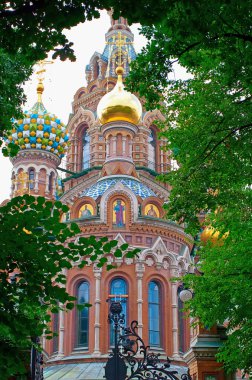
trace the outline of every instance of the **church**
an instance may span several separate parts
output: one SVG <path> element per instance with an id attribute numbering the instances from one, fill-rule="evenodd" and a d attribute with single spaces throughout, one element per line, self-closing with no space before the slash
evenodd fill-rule
<path id="1" fill-rule="evenodd" d="M 134 37 L 125 18 L 114 20 L 111 14 L 111 25 L 105 36 L 105 46 L 102 53 L 95 52 L 86 67 L 87 86 L 79 88 L 74 95 L 71 113 L 67 127 L 44 107 L 42 100 L 43 84 L 41 79 L 37 88 L 38 100 L 30 111 L 18 122 L 9 139 L 20 146 L 20 151 L 12 160 L 12 196 L 29 192 L 33 196 L 41 195 L 48 199 L 58 199 L 69 207 L 69 212 L 61 217 L 65 223 L 76 222 L 80 227 L 82 236 L 106 237 L 117 240 L 121 244 L 127 243 L 130 248 L 139 248 L 140 252 L 136 258 L 116 257 L 111 254 L 107 260 L 117 268 L 107 271 L 90 262 L 82 270 L 77 266 L 67 272 L 67 291 L 78 298 L 78 303 L 90 303 L 92 307 L 66 312 L 61 311 L 52 316 L 52 329 L 59 334 L 51 340 L 42 339 L 45 362 L 44 378 L 49 380 L 86 379 L 103 379 L 105 366 L 114 344 L 113 327 L 108 323 L 109 299 L 121 300 L 126 326 L 133 320 L 138 320 L 138 334 L 154 353 L 158 353 L 165 360 L 168 355 L 179 377 L 189 369 L 193 379 L 222 380 L 225 376 L 213 357 L 221 342 L 217 330 L 210 332 L 201 327 L 193 328 L 182 310 L 183 304 L 179 297 L 182 285 L 170 279 L 193 271 L 192 238 L 186 234 L 183 227 L 165 218 L 164 204 L 169 202 L 170 184 L 159 182 L 158 175 L 172 170 L 172 165 L 166 141 L 158 137 L 157 120 L 162 120 L 162 115 L 158 110 L 149 112 L 144 109 L 144 100 L 125 90 L 123 82 L 129 72 L 131 60 L 135 60 Z M 66 177 L 59 182 L 58 173 L 63 156 L 66 158 Z"/>

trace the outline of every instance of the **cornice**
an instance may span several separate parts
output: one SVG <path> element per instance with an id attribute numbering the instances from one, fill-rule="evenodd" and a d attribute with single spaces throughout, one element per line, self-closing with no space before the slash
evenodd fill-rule
<path id="1" fill-rule="evenodd" d="M 38 159 L 44 160 L 48 160 L 54 163 L 56 165 L 54 166 L 59 166 L 60 162 L 61 162 L 61 158 L 50 152 L 44 150 L 32 149 L 29 149 L 25 150 L 20 150 L 16 156 L 10 159 L 13 165 L 15 165 L 20 162 L 24 159 L 33 160 L 35 159 L 40 160 Z"/>

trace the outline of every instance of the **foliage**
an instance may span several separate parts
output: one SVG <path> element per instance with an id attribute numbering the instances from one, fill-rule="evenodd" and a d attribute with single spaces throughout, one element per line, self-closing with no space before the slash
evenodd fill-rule
<path id="1" fill-rule="evenodd" d="M 65 271 L 75 266 L 83 267 L 90 260 L 97 263 L 98 267 L 106 265 L 108 270 L 112 266 L 107 264 L 107 255 L 112 249 L 116 249 L 117 255 L 122 256 L 122 251 L 126 251 L 129 245 L 124 245 L 119 248 L 116 241 L 110 241 L 106 238 L 97 239 L 93 236 L 87 237 L 79 237 L 80 230 L 77 224 L 67 224 L 59 222 L 60 215 L 68 210 L 67 206 L 63 205 L 59 202 L 52 203 L 39 196 L 36 200 L 33 196 L 26 195 L 14 198 L 6 205 L 0 208 L 0 237 L 1 245 L 0 268 L 0 361 L 1 365 L 0 372 L 1 379 L 6 379 L 13 374 L 25 372 L 24 357 L 32 345 L 30 337 L 41 336 L 45 328 L 49 338 L 53 334 L 48 330 L 47 324 L 50 320 L 49 311 L 58 312 L 60 308 L 71 311 L 75 304 L 75 298 L 67 293 L 65 287 L 66 282 Z M 137 252 L 132 251 L 125 254 L 131 257 Z"/>
<path id="2" fill-rule="evenodd" d="M 228 320 L 228 330 L 229 338 L 220 351 L 219 360 L 223 361 L 227 369 L 243 368 L 247 371 L 252 370 L 251 355 L 251 325 L 252 303 L 251 276 L 251 182 L 252 170 L 251 137 L 252 91 L 251 85 L 252 69 L 251 1 L 245 1 L 215 1 L 169 1 L 170 6 L 163 13 L 158 24 L 142 28 L 142 32 L 149 40 L 147 46 L 133 63 L 128 85 L 130 91 L 137 91 L 147 99 L 147 108 L 160 107 L 166 119 L 164 123 L 159 123 L 162 137 L 168 139 L 167 148 L 171 153 L 172 159 L 178 162 L 179 168 L 163 176 L 163 180 L 168 181 L 172 187 L 170 201 L 167 207 L 167 215 L 171 219 L 186 223 L 188 232 L 195 235 L 201 227 L 198 217 L 200 213 L 208 213 L 209 223 L 223 233 L 229 231 L 228 237 L 216 245 L 209 245 L 198 251 L 202 276 L 189 276 L 186 280 L 195 291 L 195 297 L 190 305 L 192 314 L 208 326 Z M 187 80 L 176 80 L 172 71 L 176 63 L 186 67 L 188 74 Z"/>

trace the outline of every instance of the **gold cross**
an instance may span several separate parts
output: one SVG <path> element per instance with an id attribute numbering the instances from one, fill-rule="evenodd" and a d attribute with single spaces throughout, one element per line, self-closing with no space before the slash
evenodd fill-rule
<path id="1" fill-rule="evenodd" d="M 33 180 L 29 180 L 29 178 L 28 173 L 24 172 L 20 172 L 22 173 L 19 173 L 16 180 L 13 179 L 12 182 L 14 184 L 18 183 L 21 184 L 21 188 L 20 189 L 15 191 L 14 193 L 15 197 L 17 195 L 23 195 L 23 194 L 25 190 L 25 184 L 28 183 L 32 183 L 35 181 Z M 28 193 L 30 196 L 30 186 L 28 186 Z"/>
<path id="2" fill-rule="evenodd" d="M 116 40 L 114 35 L 113 37 L 113 41 L 111 42 L 106 42 L 107 45 L 114 45 L 118 47 L 118 66 L 122 66 L 122 56 L 123 52 L 122 51 L 122 47 L 126 45 L 130 45 L 134 43 L 132 42 L 128 42 L 126 41 L 127 37 L 125 36 L 122 37 L 122 33 L 120 32 L 117 33 L 118 38 Z"/>
<path id="3" fill-rule="evenodd" d="M 46 70 L 45 69 L 45 65 L 49 64 L 53 64 L 54 63 L 53 61 L 45 60 L 41 60 L 37 63 L 39 67 L 37 72 L 36 72 L 38 80 L 37 90 L 38 98 L 38 102 L 41 102 L 42 100 L 42 94 L 44 90 L 44 86 L 43 84 L 44 78 L 45 80 L 44 74 Z"/>
<path id="4" fill-rule="evenodd" d="M 38 67 L 38 71 L 36 73 L 39 81 L 41 84 L 44 79 L 43 73 L 46 71 L 45 66 L 45 65 L 49 64 L 53 64 L 55 62 L 48 60 L 41 60 L 36 64 L 40 67 Z"/>

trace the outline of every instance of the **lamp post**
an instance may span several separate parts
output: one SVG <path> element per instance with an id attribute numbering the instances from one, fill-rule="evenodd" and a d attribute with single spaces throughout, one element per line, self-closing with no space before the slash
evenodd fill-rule
<path id="1" fill-rule="evenodd" d="M 125 321 L 125 317 L 123 313 L 122 305 L 120 301 L 111 301 L 109 311 L 108 320 L 111 325 L 113 322 L 114 334 L 114 343 L 113 354 L 109 359 L 105 367 L 105 378 L 108 380 L 125 380 L 127 372 L 127 368 L 125 362 L 120 356 L 118 341 L 118 336 L 119 330 L 121 325 L 123 325 Z"/>

